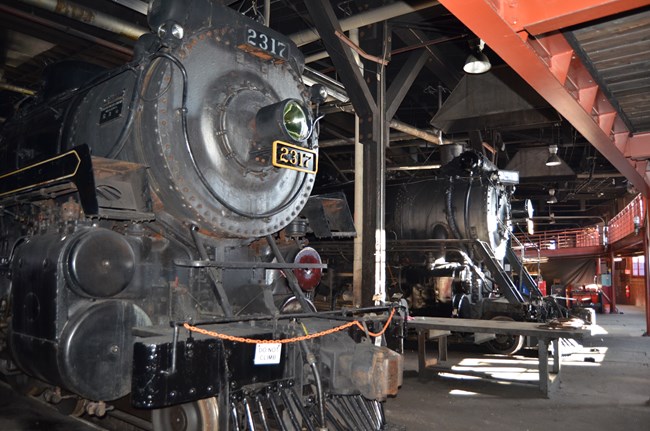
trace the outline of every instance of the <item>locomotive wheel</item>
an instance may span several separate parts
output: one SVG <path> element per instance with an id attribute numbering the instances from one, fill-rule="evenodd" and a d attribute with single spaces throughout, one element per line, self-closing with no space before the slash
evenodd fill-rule
<path id="1" fill-rule="evenodd" d="M 486 342 L 488 349 L 493 353 L 508 355 L 512 355 L 519 351 L 523 347 L 524 341 L 524 336 L 513 336 L 497 334 L 495 339 Z M 505 316 L 495 316 L 490 320 L 511 321 L 515 321 L 511 317 Z"/>
<path id="2" fill-rule="evenodd" d="M 218 431 L 218 419 L 219 415 L 217 398 L 213 397 L 212 398 L 204 399 L 152 411 L 152 422 L 154 431 Z"/>

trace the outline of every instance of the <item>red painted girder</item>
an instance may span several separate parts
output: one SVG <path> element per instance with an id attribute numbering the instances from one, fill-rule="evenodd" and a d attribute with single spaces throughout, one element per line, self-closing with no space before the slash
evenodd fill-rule
<path id="1" fill-rule="evenodd" d="M 590 21 L 635 9 L 650 4 L 649 0 L 488 0 L 512 28 L 516 31 L 526 30 L 529 34 L 535 36 Z"/>
<path id="2" fill-rule="evenodd" d="M 646 133 L 640 133 L 628 138 L 623 149 L 625 155 L 633 159 L 646 159 L 650 158 L 650 132 Z"/>
<path id="3" fill-rule="evenodd" d="M 629 135 L 628 131 L 609 102 L 563 36 L 559 32 L 555 32 L 536 38 L 530 37 L 526 31 L 519 31 L 508 22 L 494 4 L 499 0 L 439 0 L 443 5 L 479 37 L 542 96 L 565 118 L 622 174 L 636 187 L 639 192 L 647 196 L 650 189 L 650 181 L 645 174 L 646 161 L 638 162 L 626 158 L 622 148 L 616 145 L 615 138 Z M 516 0 L 502 3 L 519 3 Z"/>

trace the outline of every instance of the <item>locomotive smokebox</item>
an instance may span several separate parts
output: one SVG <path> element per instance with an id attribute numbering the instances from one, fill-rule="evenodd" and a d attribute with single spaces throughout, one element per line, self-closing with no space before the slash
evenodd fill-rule
<path id="1" fill-rule="evenodd" d="M 486 242 L 493 248 L 496 259 L 504 259 L 510 225 L 510 207 L 509 203 L 510 189 L 499 182 L 497 169 L 473 153 L 467 152 L 455 158 L 446 168 L 446 174 L 454 174 L 449 176 L 409 184 L 390 187 L 387 193 L 387 230 L 393 232 L 397 239 L 414 240 L 425 238 L 442 240 L 451 239 L 478 239 Z M 444 247 L 440 245 L 438 259 L 444 252 Z"/>

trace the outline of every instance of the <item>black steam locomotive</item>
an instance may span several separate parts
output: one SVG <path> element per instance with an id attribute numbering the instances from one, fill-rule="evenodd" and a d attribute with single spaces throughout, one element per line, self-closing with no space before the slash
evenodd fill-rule
<path id="1" fill-rule="evenodd" d="M 528 321 L 544 321 L 553 317 L 564 317 L 557 305 L 545 299 L 513 248 L 512 220 L 519 217 L 525 219 L 525 210 L 511 200 L 518 180 L 518 173 L 499 169 L 484 155 L 473 150 L 466 151 L 460 143 L 441 147 L 442 167 L 436 172 L 435 177 L 415 178 L 387 184 L 386 200 L 387 276 L 389 297 L 403 297 L 407 302 L 412 315 Z M 351 272 L 351 244 L 340 242 L 319 242 L 317 247 L 327 259 L 331 269 L 345 274 Z M 524 337 L 500 337 L 487 341 L 462 334 L 462 341 L 485 343 L 490 350 L 500 353 L 513 353 L 523 347 Z M 345 281 L 340 279 L 332 289 L 340 290 Z"/>
<path id="2" fill-rule="evenodd" d="M 290 39 L 213 1 L 153 0 L 147 19 L 153 31 L 138 40 L 132 62 L 113 71 L 99 71 L 90 65 L 62 64 L 50 68 L 40 97 L 24 105 L 3 128 L 0 143 L 0 348 L 2 372 L 9 377 L 23 373 L 84 400 L 87 413 L 104 413 L 113 401 L 128 397 L 135 408 L 151 410 L 154 430 L 258 429 L 381 429 L 385 423 L 380 402 L 401 384 L 401 355 L 371 340 L 391 317 L 389 306 L 366 311 L 317 313 L 309 299 L 323 267 L 315 250 L 299 247 L 304 229 L 294 223 L 310 196 L 317 166 L 316 100 L 301 82 L 302 56 Z"/>
<path id="3" fill-rule="evenodd" d="M 395 185 L 388 190 L 387 235 L 396 239 L 388 249 L 395 275 L 392 285 L 393 290 L 407 296 L 412 314 L 469 318 L 544 322 L 550 319 L 568 317 L 568 311 L 551 297 L 545 297 L 523 263 L 522 257 L 514 250 L 518 242 L 513 234 L 513 218 L 523 223 L 533 215 L 529 201 L 513 202 L 512 196 L 518 180 L 518 172 L 500 170 L 483 155 L 474 151 L 460 151 L 460 146 L 444 148 L 443 158 L 447 159 L 435 178 Z M 499 353 L 514 353 L 524 345 L 524 337 L 499 336 L 484 343 L 491 351 Z M 485 342 L 469 338 L 465 341 Z"/>

